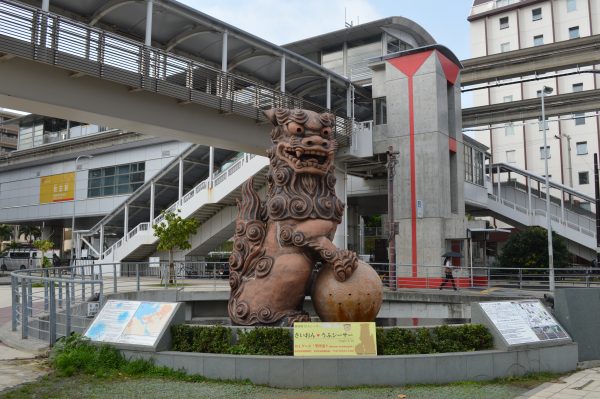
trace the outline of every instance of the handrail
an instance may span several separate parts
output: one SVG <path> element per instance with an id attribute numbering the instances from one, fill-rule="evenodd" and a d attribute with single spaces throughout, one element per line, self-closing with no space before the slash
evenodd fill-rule
<path id="1" fill-rule="evenodd" d="M 208 187 L 215 187 L 228 179 L 239 171 L 243 170 L 242 165 L 243 165 L 251 160 L 256 156 L 253 154 L 244 154 L 241 158 L 226 169 L 213 178 L 211 186 L 209 179 L 203 180 L 185 194 L 182 198 L 177 200 L 162 213 L 154 218 L 152 225 L 158 224 L 162 222 L 164 218 L 164 213 L 173 212 L 180 206 L 182 206 L 202 191 L 208 191 Z M 153 229 L 149 222 L 144 222 L 137 225 L 126 234 L 127 240 L 129 240 L 136 236 L 141 231 L 148 231 Z M 124 236 L 103 252 L 102 257 L 104 258 L 109 255 L 124 244 L 125 240 L 125 236 Z"/>
<path id="2" fill-rule="evenodd" d="M 65 68 L 72 71 L 127 85 L 131 87 L 174 97 L 181 101 L 196 103 L 216 109 L 221 112 L 235 113 L 256 120 L 265 120 L 262 109 L 290 106 L 304 108 L 319 112 L 326 111 L 324 107 L 301 98 L 280 91 L 244 77 L 223 71 L 201 62 L 183 57 L 104 30 L 98 29 L 62 16 L 11 0 L 0 0 L 0 16 L 3 22 L 0 28 L 0 35 L 5 39 L 0 42 L 0 51 L 36 61 Z M 344 115 L 339 115 L 336 119 L 334 134 L 340 146 L 349 145 L 351 140 L 352 121 Z"/>

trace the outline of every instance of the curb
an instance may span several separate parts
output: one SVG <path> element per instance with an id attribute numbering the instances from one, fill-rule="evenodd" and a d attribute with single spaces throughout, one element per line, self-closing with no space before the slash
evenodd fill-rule
<path id="1" fill-rule="evenodd" d="M 12 348 L 38 356 L 45 355 L 49 349 L 49 345 L 47 342 L 34 338 L 22 339 L 19 331 L 13 332 L 11 322 L 9 322 L 0 327 L 0 341 L 7 346 Z"/>

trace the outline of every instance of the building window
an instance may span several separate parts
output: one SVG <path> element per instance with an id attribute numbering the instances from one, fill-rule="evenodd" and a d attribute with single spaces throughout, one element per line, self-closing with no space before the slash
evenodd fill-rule
<path id="1" fill-rule="evenodd" d="M 577 113 L 579 114 L 574 114 L 575 125 L 585 125 L 585 114 L 583 113 Z"/>
<path id="2" fill-rule="evenodd" d="M 576 27 L 570 27 L 569 30 L 569 39 L 575 39 L 580 37 L 579 28 L 579 26 L 574 26 Z"/>
<path id="3" fill-rule="evenodd" d="M 473 182 L 474 178 L 473 173 L 473 148 L 467 145 L 464 145 L 464 151 L 465 173 L 465 180 L 469 182 Z"/>
<path id="4" fill-rule="evenodd" d="M 501 43 L 500 48 L 501 53 L 506 52 L 510 51 L 510 43 L 508 42 L 504 42 L 506 43 Z"/>
<path id="5" fill-rule="evenodd" d="M 380 125 L 387 124 L 387 112 L 386 97 L 374 98 L 374 107 L 375 125 Z"/>
<path id="6" fill-rule="evenodd" d="M 576 147 L 577 155 L 584 155 L 588 154 L 587 143 L 587 141 L 583 141 L 585 142 L 578 142 L 576 143 Z"/>
<path id="7" fill-rule="evenodd" d="M 507 163 L 515 163 L 516 161 L 515 154 L 515 150 L 508 150 L 510 151 L 506 151 L 506 159 Z"/>
<path id="8" fill-rule="evenodd" d="M 575 92 L 579 92 L 583 91 L 583 83 L 577 83 L 572 85 L 572 91 Z"/>
<path id="9" fill-rule="evenodd" d="M 144 183 L 144 176 L 145 166 L 144 162 L 127 164 L 90 170 L 88 174 L 88 197 L 96 197 L 128 194 L 133 192 Z"/>
<path id="10" fill-rule="evenodd" d="M 511 95 L 507 95 L 509 96 L 504 96 L 503 98 L 503 102 L 512 102 L 513 100 L 513 96 Z"/>
<path id="11" fill-rule="evenodd" d="M 537 8 L 532 10 L 532 20 L 534 21 L 541 20 L 542 18 L 542 10 L 541 8 Z"/>
<path id="12" fill-rule="evenodd" d="M 587 172 L 580 172 L 578 173 L 579 183 L 581 185 L 589 184 L 589 172 L 585 171 Z"/>
<path id="13" fill-rule="evenodd" d="M 514 127 L 512 123 L 508 123 L 505 127 L 505 136 L 514 136 Z"/>
<path id="14" fill-rule="evenodd" d="M 539 46 L 544 44 L 544 42 L 543 35 L 537 35 L 533 37 L 533 45 L 535 46 Z"/>
<path id="15" fill-rule="evenodd" d="M 551 157 L 550 150 L 550 146 L 546 146 L 546 151 L 544 151 L 544 147 L 542 145 L 540 148 L 540 159 L 546 159 L 544 158 L 550 159 Z"/>
<path id="16" fill-rule="evenodd" d="M 514 1 L 512 0 L 496 0 L 496 8 L 503 7 L 508 5 L 512 3 Z"/>
<path id="17" fill-rule="evenodd" d="M 576 0 L 567 0 L 567 12 L 569 12 L 576 11 L 577 7 L 576 2 Z"/>
<path id="18" fill-rule="evenodd" d="M 503 17 L 499 19 L 500 29 L 505 29 L 509 27 L 509 17 Z"/>

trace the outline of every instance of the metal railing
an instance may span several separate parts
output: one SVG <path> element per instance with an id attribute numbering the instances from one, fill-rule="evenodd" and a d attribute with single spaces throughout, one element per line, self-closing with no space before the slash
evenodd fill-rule
<path id="1" fill-rule="evenodd" d="M 123 262 L 110 264 L 96 264 L 92 261 L 77 261 L 77 265 L 73 266 L 19 270 L 11 273 L 12 331 L 20 330 L 22 339 L 33 337 L 48 341 L 51 345 L 59 338 L 75 332 L 82 333 L 91 322 L 95 313 L 103 304 L 107 296 L 125 292 L 135 292 L 151 290 L 173 289 L 180 290 L 187 289 L 208 291 L 229 290 L 228 262 L 174 262 L 174 273 L 170 276 L 168 262 L 144 263 Z"/>
<path id="2" fill-rule="evenodd" d="M 227 262 L 202 262 L 174 261 L 174 272 L 170 273 L 167 262 L 146 263 L 142 262 L 122 262 L 110 264 L 96 264 L 92 261 L 78 261 L 76 266 L 24 270 L 11 272 L 12 322 L 12 331 L 20 330 L 22 338 L 34 337 L 45 340 L 52 344 L 60 337 L 68 335 L 72 332 L 83 332 L 91 322 L 95 311 L 101 307 L 107 297 L 119 293 L 169 289 L 195 291 L 229 291 L 229 270 Z M 453 271 L 454 283 L 458 289 L 468 289 L 483 290 L 494 287 L 517 290 L 538 291 L 549 291 L 549 275 L 547 269 L 528 268 L 472 267 L 459 267 Z M 370 263 L 380 277 L 385 290 L 427 289 L 438 289 L 444 278 L 443 268 L 439 265 L 398 265 L 390 270 L 390 265 L 386 263 Z M 556 288 L 579 288 L 600 287 L 600 269 L 588 267 L 555 268 Z M 445 288 L 452 288 L 451 282 L 447 282 Z"/>
<path id="3" fill-rule="evenodd" d="M 89 26 L 53 13 L 10 0 L 0 0 L 0 51 L 5 53 L 64 68 L 78 73 L 96 77 L 123 84 L 129 87 L 158 93 L 173 97 L 184 103 L 197 103 L 225 113 L 233 113 L 257 120 L 265 120 L 261 110 L 277 107 L 302 108 L 320 112 L 326 109 L 319 105 L 243 77 L 223 71 L 198 61 L 179 56 L 125 37 Z M 335 137 L 340 146 L 350 145 L 352 121 L 342 115 L 336 117 Z"/>

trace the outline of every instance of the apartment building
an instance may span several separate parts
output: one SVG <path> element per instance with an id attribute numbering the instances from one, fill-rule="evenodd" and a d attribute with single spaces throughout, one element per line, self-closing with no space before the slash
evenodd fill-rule
<path id="1" fill-rule="evenodd" d="M 504 162 L 543 176 L 545 172 L 544 157 L 548 157 L 549 165 L 548 174 L 551 179 L 589 195 L 594 196 L 593 154 L 600 152 L 598 115 L 596 111 L 550 117 L 547 123 L 547 147 L 543 143 L 543 126 L 539 120 L 517 120 L 496 125 L 470 128 L 465 132 L 490 147 L 493 162 Z M 579 38 L 598 34 L 600 30 L 600 0 L 475 0 L 469 18 L 471 32 L 470 37 L 472 58 L 481 57 L 564 41 L 572 40 L 575 46 Z M 531 63 L 532 75 L 504 80 L 491 81 L 481 85 L 473 92 L 473 106 L 481 106 L 530 99 L 540 97 L 544 86 L 552 88 L 551 96 L 575 92 L 584 92 L 597 89 L 600 82 L 600 76 L 593 73 L 595 66 L 588 66 L 575 69 L 557 70 L 539 75 L 535 73 L 536 64 L 527 59 L 523 61 Z"/>

